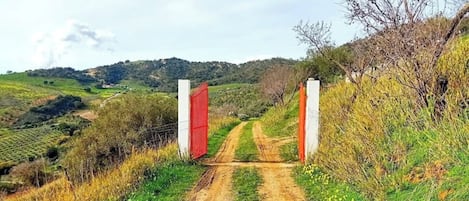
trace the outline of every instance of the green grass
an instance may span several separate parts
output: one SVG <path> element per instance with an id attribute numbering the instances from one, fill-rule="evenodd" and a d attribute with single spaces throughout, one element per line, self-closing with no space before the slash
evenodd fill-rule
<path id="1" fill-rule="evenodd" d="M 240 83 L 234 83 L 230 84 L 226 84 L 213 86 L 209 86 L 209 93 L 213 93 L 218 92 L 224 90 L 228 90 L 237 89 L 245 86 L 249 86 L 252 84 Z"/>
<path id="2" fill-rule="evenodd" d="M 241 161 L 257 161 L 258 159 L 258 150 L 253 138 L 253 131 L 252 133 L 253 122 L 248 122 L 243 129 L 243 132 L 240 137 L 237 148 L 235 152 L 235 159 Z"/>
<path id="3" fill-rule="evenodd" d="M 290 103 L 284 106 L 279 106 L 270 108 L 261 119 L 263 127 L 264 132 L 267 136 L 272 137 L 285 137 L 289 136 L 296 135 L 298 131 L 298 118 L 299 108 L 298 95 L 297 93 Z"/>
<path id="4" fill-rule="evenodd" d="M 296 141 L 285 144 L 280 147 L 280 155 L 283 160 L 289 162 L 297 161 L 299 160 L 298 155 L 298 145 L 297 141 Z"/>
<path id="5" fill-rule="evenodd" d="M 221 146 L 232 129 L 238 125 L 241 122 L 237 121 L 229 124 L 219 130 L 215 132 L 210 134 L 208 140 L 208 152 L 205 156 L 209 158 L 214 157 L 219 150 Z"/>
<path id="6" fill-rule="evenodd" d="M 36 105 L 37 100 L 52 96 L 63 95 L 72 95 L 79 96 L 86 102 L 98 99 L 103 99 L 109 97 L 118 92 L 124 90 L 120 88 L 106 89 L 97 89 L 92 85 L 86 86 L 81 84 L 77 81 L 72 79 L 44 77 L 31 77 L 26 74 L 28 73 L 11 73 L 13 74 L 0 75 L 0 116 L 5 118 L 0 118 L 0 127 L 6 127 L 13 122 L 21 114 L 27 111 L 31 107 Z M 91 87 L 91 93 L 85 92 L 84 87 Z M 44 81 L 53 81 L 53 84 L 44 84 Z"/>
<path id="7" fill-rule="evenodd" d="M 363 196 L 354 189 L 354 187 L 346 183 L 342 183 L 334 180 L 328 175 L 322 172 L 317 166 L 313 165 L 306 166 L 299 166 L 294 170 L 293 175 L 296 181 L 303 189 L 306 195 L 306 199 L 311 201 L 316 200 L 344 200 L 342 201 L 351 200 L 366 200 Z"/>
<path id="8" fill-rule="evenodd" d="M 139 186 L 137 190 L 129 195 L 127 199 L 129 201 L 147 201 L 151 200 L 168 201 L 176 201 L 183 200 L 185 195 L 197 181 L 205 170 L 205 167 L 199 165 L 187 163 L 179 161 L 172 161 L 159 166 L 150 172 L 145 181 Z"/>
<path id="9" fill-rule="evenodd" d="M 60 78 L 46 77 L 31 77 L 26 74 L 28 73 L 14 73 L 12 74 L 0 75 L 0 95 L 8 94 L 17 97 L 25 98 L 27 99 L 41 97 L 41 96 L 66 94 L 84 97 L 93 96 L 106 97 L 123 90 L 119 88 L 103 89 L 98 89 L 93 86 L 89 85 L 82 85 L 77 81 L 73 79 Z M 87 86 L 92 87 L 92 93 L 89 93 L 83 90 Z M 53 81 L 53 84 L 44 84 L 44 81 Z"/>
<path id="10" fill-rule="evenodd" d="M 263 182 L 261 177 L 256 168 L 251 167 L 249 168 L 240 168 L 236 169 L 233 175 L 233 187 L 236 201 L 243 201 L 247 200 L 252 201 L 259 201 L 260 197 L 257 189 Z"/>
<path id="11" fill-rule="evenodd" d="M 264 99 L 263 98 L 257 85 L 249 84 L 230 84 L 226 85 L 213 86 L 209 87 L 209 105 L 212 107 L 216 107 L 227 108 L 231 112 L 235 114 L 244 114 L 249 116 L 247 117 L 259 117 L 267 110 L 270 105 L 269 102 Z"/>
<path id="12" fill-rule="evenodd" d="M 43 126 L 41 127 L 28 129 L 16 130 L 13 131 L 9 130 L 0 130 L 0 162 L 5 162 L 10 161 L 15 162 L 19 162 L 27 160 L 31 157 L 37 157 L 45 154 L 48 148 L 56 145 L 58 141 L 63 135 L 62 133 L 54 129 L 49 126 Z"/>

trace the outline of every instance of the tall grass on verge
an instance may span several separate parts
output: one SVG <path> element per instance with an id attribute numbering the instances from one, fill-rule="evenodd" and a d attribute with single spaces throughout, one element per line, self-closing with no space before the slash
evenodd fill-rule
<path id="1" fill-rule="evenodd" d="M 178 160 L 176 144 L 171 144 L 159 150 L 148 149 L 138 153 L 134 153 L 119 166 L 111 171 L 100 174 L 95 177 L 88 182 L 75 186 L 67 180 L 65 175 L 59 179 L 40 188 L 31 190 L 21 194 L 15 194 L 4 199 L 8 201 L 28 201 L 32 200 L 39 201 L 47 201 L 64 200 L 62 201 L 77 200 L 97 201 L 106 200 L 119 200 L 133 190 L 139 183 L 143 181 L 146 172 L 166 162 L 171 161 Z"/>
<path id="2" fill-rule="evenodd" d="M 246 168 L 240 168 L 236 169 L 233 175 L 233 186 L 235 194 L 235 201 L 243 201 L 247 200 L 254 201 L 259 201 L 260 197 L 258 192 L 258 188 L 263 182 L 263 181 L 257 169 L 252 167 Z"/>
<path id="3" fill-rule="evenodd" d="M 288 104 L 283 106 L 279 106 L 270 108 L 260 120 L 261 120 L 263 126 L 263 130 L 266 135 L 270 137 L 279 137 L 296 136 L 298 127 L 298 117 L 299 105 L 298 101 L 293 101 Z M 299 97 L 297 93 L 292 100 L 298 100 Z"/>
<path id="4" fill-rule="evenodd" d="M 211 115 L 209 119 L 209 136 L 217 132 L 221 129 L 230 125 L 234 122 L 239 122 L 239 119 L 238 119 L 234 117 L 221 116 L 217 116 Z"/>
<path id="5" fill-rule="evenodd" d="M 253 125 L 253 124 L 252 120 L 251 122 L 247 123 L 243 129 L 243 133 L 241 135 L 238 143 L 237 148 L 235 151 L 235 159 L 241 161 L 257 161 L 258 159 L 258 150 L 256 145 L 254 141 L 252 129 Z"/>
<path id="6" fill-rule="evenodd" d="M 298 156 L 298 142 L 296 141 L 294 141 L 280 146 L 280 157 L 285 161 L 291 162 L 300 160 L 299 159 Z"/>
<path id="7" fill-rule="evenodd" d="M 325 200 L 344 201 L 353 200 L 357 201 L 366 199 L 360 194 L 356 190 L 353 186 L 344 182 L 339 182 L 335 180 L 330 176 L 321 171 L 319 167 L 313 164 L 311 165 L 299 166 L 294 169 L 293 176 L 298 184 L 302 187 L 306 195 L 306 200 Z"/>
<path id="8" fill-rule="evenodd" d="M 469 160 L 469 128 L 468 109 L 461 103 L 467 103 L 469 99 L 469 79 L 467 66 L 469 46 L 468 38 L 456 42 L 450 51 L 439 60 L 439 71 L 449 79 L 448 90 L 445 95 L 446 107 L 444 115 L 438 122 L 433 119 L 435 100 L 431 100 L 428 108 L 417 108 L 415 97 L 412 90 L 400 84 L 397 78 L 385 75 L 376 80 L 365 79 L 358 90 L 353 84 L 339 83 L 322 94 L 320 100 L 321 119 L 319 151 L 313 156 L 312 161 L 327 174 L 342 182 L 346 182 L 354 186 L 369 199 L 386 200 L 466 200 L 469 196 L 468 172 Z"/>
<path id="9" fill-rule="evenodd" d="M 130 193 L 128 196 L 127 201 L 141 201 L 154 200 L 177 201 L 182 200 L 184 196 L 191 188 L 200 177 L 206 168 L 200 165 L 187 163 L 180 161 L 170 161 L 158 166 L 154 169 L 150 171 L 142 185 L 134 192 Z"/>

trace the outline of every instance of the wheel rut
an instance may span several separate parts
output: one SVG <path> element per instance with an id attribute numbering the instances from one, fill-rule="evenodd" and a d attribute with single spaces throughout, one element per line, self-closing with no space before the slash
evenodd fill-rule
<path id="1" fill-rule="evenodd" d="M 234 160 L 235 151 L 239 142 L 239 138 L 247 122 L 243 122 L 237 126 L 231 131 L 222 145 L 219 151 L 214 158 L 205 160 L 203 163 L 209 167 L 197 184 L 188 195 L 187 200 L 196 201 L 230 201 L 235 199 L 232 190 L 232 178 L 235 168 L 244 167 L 257 167 L 264 181 L 259 188 L 259 192 L 262 200 L 273 201 L 291 200 L 295 201 L 300 200 L 305 200 L 304 193 L 296 184 L 291 176 L 292 169 L 298 165 L 294 163 L 286 163 L 282 160 L 278 151 L 280 146 L 294 140 L 290 138 L 272 139 L 267 137 L 263 132 L 259 122 L 254 123 L 253 128 L 254 140 L 257 146 L 259 153 L 259 161 L 253 162 L 238 162 Z"/>

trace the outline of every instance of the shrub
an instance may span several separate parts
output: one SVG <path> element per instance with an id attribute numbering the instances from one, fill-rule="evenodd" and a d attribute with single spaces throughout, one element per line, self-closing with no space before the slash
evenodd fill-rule
<path id="1" fill-rule="evenodd" d="M 46 152 L 45 156 L 50 160 L 56 160 L 59 156 L 59 151 L 58 147 L 54 146 L 53 147 L 49 147 Z"/>
<path id="2" fill-rule="evenodd" d="M 40 159 L 35 161 L 22 163 L 14 167 L 11 171 L 10 175 L 14 178 L 16 178 L 20 180 L 26 184 L 26 185 L 30 185 L 38 187 L 43 185 L 48 182 L 47 181 L 51 180 L 52 176 L 51 173 L 46 170 L 47 165 L 48 165 L 47 161 L 43 159 Z"/>
<path id="3" fill-rule="evenodd" d="M 176 138 L 177 104 L 176 99 L 158 95 L 132 94 L 122 95 L 119 99 L 109 102 L 105 107 L 98 111 L 99 118 L 95 120 L 91 126 L 83 130 L 81 135 L 72 144 L 70 150 L 66 156 L 64 163 L 67 168 L 71 177 L 75 181 L 85 181 L 92 177 L 95 173 L 112 167 L 120 163 L 131 154 L 133 150 L 150 146 L 155 147 L 163 145 Z"/>

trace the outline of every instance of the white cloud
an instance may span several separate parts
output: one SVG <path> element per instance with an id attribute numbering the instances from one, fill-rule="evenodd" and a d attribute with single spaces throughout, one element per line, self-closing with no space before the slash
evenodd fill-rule
<path id="1" fill-rule="evenodd" d="M 105 30 L 93 29 L 87 24 L 74 20 L 68 20 L 65 26 L 48 33 L 44 33 L 40 32 L 33 35 L 32 40 L 36 47 L 35 52 L 31 58 L 34 64 L 40 67 L 51 67 L 52 65 L 56 65 L 63 55 L 67 54 L 77 46 L 83 46 L 87 48 L 92 48 L 99 51 L 112 51 L 112 44 L 115 43 L 115 35 L 111 32 Z"/>

